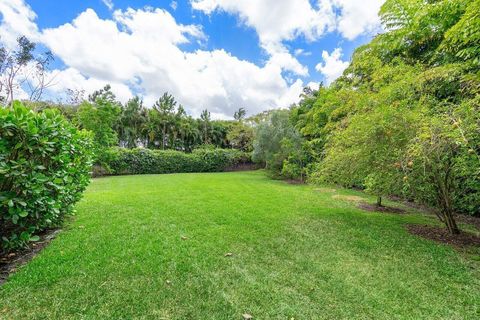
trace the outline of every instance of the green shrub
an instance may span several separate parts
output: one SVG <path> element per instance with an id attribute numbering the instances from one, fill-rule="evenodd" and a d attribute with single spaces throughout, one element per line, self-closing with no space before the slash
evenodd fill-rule
<path id="1" fill-rule="evenodd" d="M 166 150 L 154 150 L 139 148 L 135 149 L 113 148 L 109 148 L 105 153 L 102 159 L 103 166 L 108 173 L 113 175 L 134 174 L 155 174 L 176 173 L 199 172 L 216 172 L 229 170 L 233 169 L 237 166 L 251 162 L 250 158 L 250 154 L 236 150 L 230 149 L 212 149 L 204 148 L 195 150 L 191 153 L 185 153 L 180 151 Z"/>
<path id="2" fill-rule="evenodd" d="M 72 213 L 74 204 L 78 201 L 89 182 L 92 159 L 92 151 L 91 135 L 85 131 L 79 131 L 71 125 L 57 112 L 49 110 L 37 114 L 29 110 L 16 101 L 12 108 L 0 109 L 0 228 L 2 243 L 1 250 L 7 250 L 24 245 L 31 241 L 38 240 L 38 232 L 59 225 L 62 221 L 65 215 Z"/>

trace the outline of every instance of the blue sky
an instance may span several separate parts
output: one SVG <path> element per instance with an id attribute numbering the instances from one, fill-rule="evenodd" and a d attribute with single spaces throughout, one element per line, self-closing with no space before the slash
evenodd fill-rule
<path id="1" fill-rule="evenodd" d="M 245 107 L 250 114 L 273 108 L 287 107 L 297 100 L 302 88 L 307 85 L 316 86 L 320 81 L 328 84 L 342 73 L 356 47 L 367 42 L 381 30 L 377 13 L 383 0 L 248 0 L 241 1 L 233 0 L 95 0 L 73 1 L 43 0 L 0 0 L 0 27 L 2 44 L 11 48 L 19 35 L 25 35 L 39 44 L 39 48 L 51 50 L 55 56 L 50 77 L 56 79 L 46 96 L 51 99 L 62 99 L 66 89 L 84 89 L 86 94 L 107 83 L 111 84 L 119 99 L 125 101 L 133 95 L 141 95 L 148 107 L 165 91 L 173 93 L 192 115 L 197 116 L 203 108 L 208 108 L 216 118 L 229 118 L 238 107 Z"/>

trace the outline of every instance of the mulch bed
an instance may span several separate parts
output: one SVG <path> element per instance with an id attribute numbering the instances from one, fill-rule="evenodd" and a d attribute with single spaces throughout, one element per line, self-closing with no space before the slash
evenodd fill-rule
<path id="1" fill-rule="evenodd" d="M 408 213 L 404 210 L 400 208 L 391 207 L 387 206 L 379 206 L 375 204 L 371 204 L 366 202 L 360 202 L 357 207 L 364 210 L 374 212 L 390 213 L 397 214 L 405 214 Z"/>
<path id="2" fill-rule="evenodd" d="M 462 231 L 459 235 L 454 235 L 450 234 L 446 228 L 428 225 L 407 225 L 406 227 L 408 231 L 412 234 L 431 240 L 441 243 L 452 245 L 456 247 L 463 248 L 474 246 L 480 246 L 480 237 L 470 233 L 464 232 Z"/>
<path id="3" fill-rule="evenodd" d="M 10 274 L 16 271 L 17 268 L 25 264 L 30 261 L 34 257 L 53 240 L 60 231 L 60 229 L 53 229 L 45 232 L 44 234 L 40 235 L 41 240 L 31 244 L 29 247 L 20 251 L 0 254 L 0 285 L 6 282 Z"/>

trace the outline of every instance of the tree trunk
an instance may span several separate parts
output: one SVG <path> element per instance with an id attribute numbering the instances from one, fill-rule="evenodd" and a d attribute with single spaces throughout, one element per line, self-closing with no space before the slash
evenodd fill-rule
<path id="1" fill-rule="evenodd" d="M 166 125 L 163 126 L 162 135 L 162 150 L 165 150 L 165 146 L 166 134 Z"/>
<path id="2" fill-rule="evenodd" d="M 450 234 L 459 234 L 460 232 L 460 231 L 457 225 L 452 212 L 447 212 L 446 210 L 443 214 L 445 223 Z"/>
<path id="3" fill-rule="evenodd" d="M 376 203 L 378 207 L 382 207 L 382 198 L 381 196 L 377 196 L 377 201 Z"/>
<path id="4" fill-rule="evenodd" d="M 442 213 L 444 218 L 444 222 L 450 234 L 459 234 L 460 232 L 454 218 L 453 211 L 452 198 L 449 185 L 451 185 L 450 178 L 450 168 L 449 166 L 446 170 L 445 177 L 442 179 L 438 178 L 440 191 L 439 194 L 439 200 Z"/>

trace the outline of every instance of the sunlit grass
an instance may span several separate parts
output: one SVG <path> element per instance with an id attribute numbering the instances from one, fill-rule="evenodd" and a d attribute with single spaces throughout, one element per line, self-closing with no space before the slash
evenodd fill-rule
<path id="1" fill-rule="evenodd" d="M 355 208 L 355 203 L 331 197 L 336 194 L 367 197 L 358 192 L 289 184 L 270 180 L 261 171 L 233 173 L 130 176 L 95 179 L 79 204 L 77 216 L 41 254 L 11 277 L 0 289 L 0 319 L 241 319 L 244 312 L 257 319 L 474 319 L 480 316 L 480 281 L 477 268 L 468 260 L 451 248 L 412 236 L 405 231 L 404 223 L 428 221 L 421 215 L 395 215 L 367 212 Z"/>

